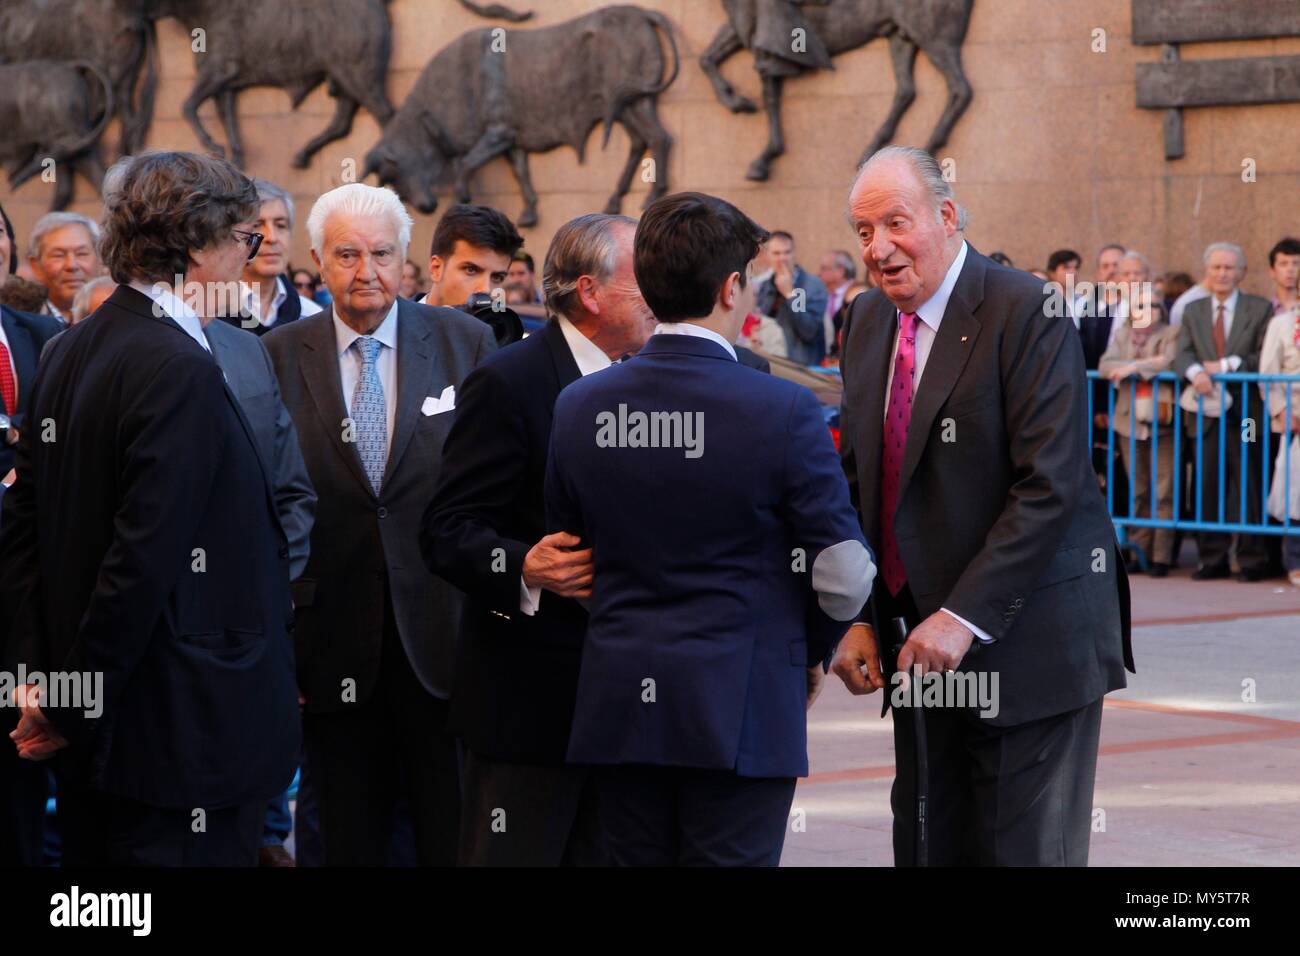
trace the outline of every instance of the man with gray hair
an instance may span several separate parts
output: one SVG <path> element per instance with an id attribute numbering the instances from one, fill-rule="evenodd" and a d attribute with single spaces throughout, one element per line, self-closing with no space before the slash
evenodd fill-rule
<path id="1" fill-rule="evenodd" d="M 256 256 L 249 260 L 243 271 L 243 287 L 239 315 L 226 316 L 228 321 L 261 336 L 271 329 L 321 312 L 320 306 L 296 292 L 288 275 L 294 217 L 293 199 L 287 191 L 264 179 L 258 178 L 254 180 L 260 202 L 258 214 L 246 227 L 248 231 L 261 234 L 263 239 Z"/>
<path id="2" fill-rule="evenodd" d="M 276 328 L 262 340 L 271 354 L 285 403 L 294 421 L 318 503 L 306 569 L 292 587 L 307 759 L 320 809 L 320 828 L 326 865 L 383 865 L 390 862 L 397 804 L 404 797 L 414 831 L 415 857 L 423 865 L 454 864 L 459 826 L 459 782 L 455 742 L 446 726 L 461 596 L 423 566 L 418 529 L 439 477 L 446 438 L 464 379 L 497 346 L 490 326 L 453 309 L 421 305 L 397 296 L 413 223 L 395 192 L 355 182 L 322 194 L 307 219 L 313 259 L 334 301 L 329 310 Z"/>
<path id="3" fill-rule="evenodd" d="M 844 250 L 831 250 L 822 255 L 818 276 L 827 288 L 828 298 L 824 314 L 824 332 L 827 355 L 838 355 L 838 334 L 842 327 L 845 293 L 856 280 L 856 264 L 851 254 Z"/>
<path id="4" fill-rule="evenodd" d="M 932 156 L 917 149 L 889 146 L 864 164 L 849 196 L 850 217 L 876 288 L 856 298 L 843 335 L 841 453 L 865 534 L 879 556 L 881 571 L 864 615 L 841 639 L 832 668 L 856 695 L 889 686 L 898 770 L 892 793 L 895 862 L 901 865 L 1086 865 L 1103 696 L 1125 685 L 1124 666 L 1132 670 L 1128 587 L 1112 524 L 1089 463 L 1083 354 L 1073 325 L 1054 318 L 1041 280 L 998 265 L 974 250 L 964 238 L 964 216 Z M 965 694 L 946 694 L 932 707 L 934 683 L 952 688 L 961 676 L 989 687 L 996 704 L 979 710 Z M 902 690 L 906 678 L 924 685 L 926 706 L 916 712 L 919 698 Z M 928 788 L 927 828 L 919 827 L 918 795 Z M 917 747 L 925 745 L 929 776 L 920 776 Z"/>
<path id="5" fill-rule="evenodd" d="M 290 637 L 289 554 L 255 436 L 212 355 L 204 328 L 258 241 L 238 228 L 258 209 L 253 183 L 228 162 L 190 153 L 157 152 L 125 161 L 106 199 L 104 255 L 118 288 L 95 316 L 50 340 L 31 398 L 30 417 L 41 427 L 25 429 L 18 445 L 17 481 L 5 496 L 0 564 L 0 601 L 12 614 L 8 660 L 33 672 L 85 675 L 73 699 L 20 688 L 21 721 L 14 735 L 20 757 L 38 761 L 61 751 L 57 769 L 60 828 L 68 866 L 175 865 L 255 865 L 265 801 L 285 788 L 292 777 L 300 739 Z"/>
<path id="6" fill-rule="evenodd" d="M 84 215 L 68 212 L 51 212 L 40 218 L 34 226 L 29 239 L 28 263 L 33 275 L 47 290 L 47 309 L 64 325 L 69 324 L 74 300 L 77 293 L 88 280 L 103 271 L 98 249 L 100 227 Z"/>
<path id="7" fill-rule="evenodd" d="M 543 489 L 553 407 L 562 388 L 584 376 L 597 373 L 644 345 L 656 324 L 633 275 L 634 219 L 593 213 L 573 220 L 558 229 L 544 262 L 543 285 L 550 320 L 542 330 L 494 355 L 466 380 L 456 421 L 449 435 L 439 489 L 424 518 L 421 546 L 429 565 L 468 596 L 452 703 L 453 724 L 467 746 L 460 861 L 479 865 L 550 865 L 604 862 L 589 769 L 564 765 L 587 615 L 579 600 L 590 594 L 592 552 L 580 539 L 563 531 L 547 535 Z M 504 831 L 493 823 L 500 809 L 510 821 Z"/>
<path id="8" fill-rule="evenodd" d="M 1247 269 L 1244 251 L 1234 243 L 1214 242 L 1204 250 L 1204 282 L 1209 294 L 1186 305 L 1173 370 L 1187 379 L 1208 410 L 1200 417 L 1202 454 L 1196 459 L 1197 414 L 1184 414 L 1194 465 L 1201 477 L 1201 519 L 1208 522 L 1255 523 L 1260 522 L 1262 443 L 1243 436 L 1244 421 L 1251 420 L 1257 429 L 1269 426 L 1260 416 L 1262 408 L 1256 385 L 1217 384 L 1213 377 L 1225 372 L 1258 372 L 1263 341 L 1272 312 L 1270 301 L 1241 291 L 1239 287 Z M 1230 575 L 1229 551 L 1234 535 L 1222 532 L 1197 532 L 1198 568 L 1193 574 L 1194 581 L 1224 578 Z M 1269 547 L 1262 535 L 1236 534 L 1238 577 L 1245 581 L 1258 581 L 1270 575 Z M 1243 455 L 1246 459 L 1245 514 L 1241 508 L 1241 472 Z M 1223 430 L 1223 485 L 1219 480 L 1220 468 L 1219 445 Z"/>

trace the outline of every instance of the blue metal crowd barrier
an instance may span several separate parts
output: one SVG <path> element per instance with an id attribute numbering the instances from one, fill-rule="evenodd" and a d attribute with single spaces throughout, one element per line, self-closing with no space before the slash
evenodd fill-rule
<path id="1" fill-rule="evenodd" d="M 1190 382 L 1169 370 L 1145 379 L 1134 374 L 1116 385 L 1096 371 L 1088 371 L 1089 382 L 1107 381 L 1106 463 L 1106 495 L 1108 509 L 1124 543 L 1126 528 L 1143 527 L 1198 531 L 1276 535 L 1300 534 L 1300 521 L 1291 513 L 1292 480 L 1300 480 L 1286 468 L 1283 475 L 1283 518 L 1271 522 L 1267 508 L 1278 448 L 1289 448 L 1296 433 L 1291 422 L 1300 409 L 1300 375 L 1249 373 L 1222 373 L 1211 376 L 1220 410 L 1231 393 L 1236 409 L 1250 409 L 1251 416 L 1233 415 L 1232 422 L 1242 421 L 1241 432 L 1230 439 L 1241 448 L 1236 520 L 1229 520 L 1225 490 L 1228 438 L 1226 427 L 1216 428 L 1215 447 L 1205 448 L 1205 397 L 1197 393 L 1194 437 L 1186 437 L 1184 425 L 1193 415 L 1182 408 L 1179 397 Z M 1129 442 L 1129 461 L 1137 461 L 1139 444 L 1151 446 L 1141 452 L 1150 456 L 1150 514 L 1138 515 L 1134 482 L 1128 481 L 1127 514 L 1116 514 L 1115 489 L 1117 442 Z M 1151 439 L 1138 440 L 1132 418 L 1141 381 L 1153 385 L 1153 407 L 1158 411 L 1159 384 L 1173 391 L 1173 418 L 1169 426 L 1150 423 Z M 1170 518 L 1158 518 L 1159 447 L 1162 441 L 1173 441 L 1173 480 Z M 1258 520 L 1248 520 L 1253 509 L 1248 507 L 1247 494 L 1251 466 L 1250 441 L 1260 445 L 1261 456 L 1256 464 L 1260 471 Z M 1271 427 L 1269 394 L 1277 383 L 1282 385 L 1285 398 L 1284 430 L 1275 440 Z M 1114 419 L 1118 389 L 1129 389 L 1130 428 L 1128 437 L 1116 434 Z M 1207 468 L 1217 468 L 1217 499 L 1210 515 L 1205 515 L 1204 482 Z M 1194 518 L 1183 516 L 1185 454 L 1192 468 Z M 1093 388 L 1087 388 L 1088 422 L 1095 418 Z"/>

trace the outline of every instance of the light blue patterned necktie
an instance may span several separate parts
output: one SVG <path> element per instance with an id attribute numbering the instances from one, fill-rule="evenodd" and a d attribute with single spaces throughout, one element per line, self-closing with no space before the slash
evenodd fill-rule
<path id="1" fill-rule="evenodd" d="M 366 474 L 377 495 L 380 489 L 386 465 L 388 450 L 386 400 L 376 366 L 377 358 L 384 344 L 368 335 L 354 339 L 353 345 L 362 359 L 361 371 L 352 395 L 351 414 L 356 430 L 357 450 Z"/>

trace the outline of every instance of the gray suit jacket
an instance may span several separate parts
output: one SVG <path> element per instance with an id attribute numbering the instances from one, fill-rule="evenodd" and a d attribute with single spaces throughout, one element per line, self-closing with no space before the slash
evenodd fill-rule
<path id="1" fill-rule="evenodd" d="M 1070 321 L 1046 313 L 1042 283 L 1026 273 L 1000 267 L 971 247 L 937 332 L 911 409 L 895 516 L 895 535 L 911 592 L 923 618 L 944 607 L 987 632 L 996 643 L 972 645 L 959 669 L 999 673 L 1001 708 L 992 726 L 1018 725 L 1085 706 L 1125 684 L 1124 668 L 1132 669 L 1128 581 L 1088 454 L 1085 365 L 1078 335 Z M 882 451 L 887 379 L 898 322 L 895 306 L 877 289 L 856 298 L 843 335 L 841 453 L 867 541 L 879 554 Z M 889 620 L 876 619 L 885 596 L 882 574 L 864 616 L 888 648 L 894 639 Z M 882 668 L 893 669 L 893 654 L 881 654 Z"/>
<path id="2" fill-rule="evenodd" d="M 355 687 L 355 703 L 365 702 L 373 693 L 379 676 L 385 626 L 390 617 L 416 675 L 431 695 L 448 697 L 462 602 L 460 592 L 426 568 L 419 545 L 421 519 L 438 483 L 443 445 L 455 412 L 423 414 L 426 397 L 438 399 L 449 385 L 459 390 L 464 377 L 497 346 L 489 326 L 456 310 L 421 305 L 402 299 L 398 310 L 396 419 L 381 490 L 376 494 L 367 478 L 354 443 L 345 439 L 346 404 L 343 395 L 332 309 L 272 330 L 260 340 L 270 352 L 286 407 L 295 422 L 310 477 L 319 498 L 308 569 L 293 585 L 299 685 L 311 713 L 347 710 L 344 690 Z"/>
<path id="3" fill-rule="evenodd" d="M 316 504 L 316 498 L 300 448 L 294 424 L 282 401 L 275 372 L 266 349 L 252 333 L 220 321 L 213 321 L 204 328 L 214 356 L 254 433 L 259 453 L 268 472 L 274 476 L 274 494 L 277 513 L 288 542 L 291 580 L 300 577 L 307 565 Z"/>
<path id="4" fill-rule="evenodd" d="M 1271 303 L 1264 298 L 1240 292 L 1234 312 L 1231 330 L 1225 342 L 1225 356 L 1237 355 L 1243 360 L 1238 372 L 1257 372 L 1264 338 L 1272 313 Z M 1172 369 L 1183 379 L 1191 365 L 1217 360 L 1213 334 L 1213 296 L 1197 300 L 1187 305 L 1179 328 L 1178 347 Z M 1250 383 L 1243 389 L 1240 383 L 1229 383 L 1226 387 L 1232 396 L 1233 406 L 1226 415 L 1236 421 L 1246 417 L 1257 417 L 1261 410 L 1257 387 Z M 1184 415 L 1185 428 L 1195 433 L 1196 415 Z M 1208 430 L 1217 419 L 1206 415 L 1202 420 L 1203 429 Z M 1246 402 L 1244 406 L 1241 398 L 1244 390 Z"/>

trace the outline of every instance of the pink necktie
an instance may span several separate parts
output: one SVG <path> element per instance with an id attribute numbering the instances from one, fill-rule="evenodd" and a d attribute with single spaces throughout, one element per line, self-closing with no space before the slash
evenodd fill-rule
<path id="1" fill-rule="evenodd" d="M 900 330 L 883 436 L 883 474 L 881 500 L 881 571 L 891 595 L 897 595 L 906 581 L 906 575 L 894 534 L 894 518 L 900 486 L 905 447 L 913 400 L 913 380 L 915 368 L 915 338 L 918 316 L 914 313 L 900 313 Z"/>

